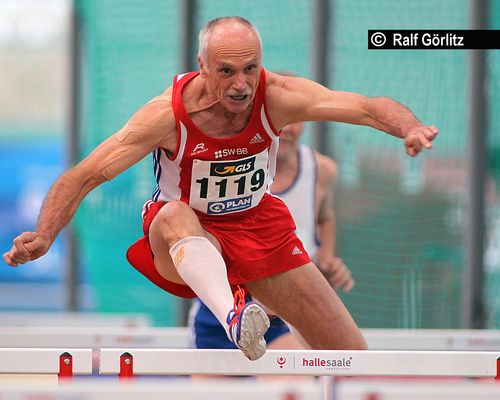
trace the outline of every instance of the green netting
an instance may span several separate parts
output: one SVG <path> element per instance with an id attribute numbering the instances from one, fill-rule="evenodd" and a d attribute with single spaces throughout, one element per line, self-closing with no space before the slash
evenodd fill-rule
<path id="1" fill-rule="evenodd" d="M 488 328 L 500 328 L 500 322 L 500 287 L 500 50 L 488 51 L 488 68 L 489 72 L 488 91 L 490 104 L 489 111 L 489 172 L 487 184 L 486 210 L 487 214 L 486 222 L 487 228 L 487 237 L 484 261 L 485 261 L 485 302 L 487 307 L 488 323 Z M 500 0 L 490 0 L 490 18 L 491 29 L 500 29 Z"/>
<path id="2" fill-rule="evenodd" d="M 179 38 L 181 16 L 177 1 L 149 0 L 145 3 L 133 0 L 81 0 L 76 2 L 81 19 L 83 87 L 83 123 L 80 140 L 84 156 L 100 142 L 122 126 L 141 105 L 168 87 L 174 74 L 179 72 L 180 57 Z M 176 299 L 157 288 L 135 271 L 125 260 L 126 248 L 141 235 L 141 206 L 150 197 L 153 186 L 152 161 L 148 158 L 114 180 L 100 187 L 85 200 L 77 216 L 77 229 L 83 264 L 95 290 L 98 310 L 112 312 L 148 312 L 157 324 L 168 325 L 176 322 Z"/>
<path id="3" fill-rule="evenodd" d="M 403 2 L 392 0 L 351 2 L 346 0 L 334 0 L 332 4 L 333 37 L 330 62 L 333 75 L 331 88 L 357 92 L 370 96 L 389 96 L 407 105 L 425 122 L 434 124 L 442 130 L 434 150 L 416 159 L 407 158 L 401 142 L 368 128 L 338 124 L 332 128 L 334 139 L 331 151 L 339 164 L 340 176 L 336 207 L 338 222 L 338 251 L 352 270 L 357 283 L 355 289 L 343 299 L 361 327 L 450 328 L 460 326 L 461 274 L 464 261 L 462 239 L 463 225 L 464 175 L 467 106 L 466 51 L 367 51 L 367 30 L 372 29 L 466 29 L 468 25 L 467 0 L 436 2 L 432 0 Z"/>
<path id="4" fill-rule="evenodd" d="M 197 28 L 201 28 L 208 20 L 218 17 L 236 15 L 249 19 L 257 28 L 260 32 L 263 44 L 263 65 L 270 70 L 288 70 L 300 76 L 310 76 L 310 64 L 312 21 L 312 6 L 310 1 L 304 0 L 275 0 L 271 2 L 264 0 L 251 1 L 238 0 L 229 2 L 224 0 L 213 0 L 209 1 L 199 1 Z"/>

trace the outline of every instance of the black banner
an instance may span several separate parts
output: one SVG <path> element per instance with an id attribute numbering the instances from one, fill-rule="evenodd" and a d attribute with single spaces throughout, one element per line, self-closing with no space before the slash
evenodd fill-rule
<path id="1" fill-rule="evenodd" d="M 368 30 L 368 49 L 375 50 L 381 50 L 396 49 L 400 50 L 411 49 L 421 49 L 425 50 L 440 49 L 456 50 L 465 49 L 500 49 L 500 30 Z"/>

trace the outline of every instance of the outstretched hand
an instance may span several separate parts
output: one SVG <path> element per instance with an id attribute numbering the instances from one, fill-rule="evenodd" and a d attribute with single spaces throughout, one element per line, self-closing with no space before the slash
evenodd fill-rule
<path id="1" fill-rule="evenodd" d="M 50 242 L 35 232 L 25 232 L 14 238 L 13 245 L 10 251 L 3 254 L 3 258 L 8 265 L 14 267 L 36 259 L 46 254 L 50 246 Z"/>
<path id="2" fill-rule="evenodd" d="M 318 267 L 327 280 L 334 289 L 341 289 L 345 292 L 349 292 L 354 286 L 354 281 L 349 270 L 342 259 L 338 257 L 329 257 L 320 261 L 317 261 Z"/>
<path id="3" fill-rule="evenodd" d="M 404 142 L 408 156 L 414 157 L 424 149 L 432 149 L 432 142 L 438 134 L 439 130 L 434 126 L 430 125 L 431 126 L 420 126 L 410 129 L 404 138 Z"/>

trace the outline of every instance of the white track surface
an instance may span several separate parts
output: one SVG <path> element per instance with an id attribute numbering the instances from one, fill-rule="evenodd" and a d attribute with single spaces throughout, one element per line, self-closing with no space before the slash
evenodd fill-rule
<path id="1" fill-rule="evenodd" d="M 73 367 L 72 366 L 73 374 L 83 375 L 92 373 L 92 349 L 38 349 L 34 348 L 30 349 L 0 349 L 0 374 L 59 374 L 59 368 L 60 356 L 63 352 L 67 352 L 72 355 Z"/>
<path id="2" fill-rule="evenodd" d="M 247 360 L 239 350 L 141 349 L 126 349 L 130 353 L 133 357 L 133 371 L 135 375 L 178 375 L 201 374 L 230 375 L 250 375 L 254 374 L 273 375 L 293 374 L 300 375 L 365 376 L 415 376 L 496 377 L 496 362 L 500 352 L 467 352 L 383 351 L 355 351 L 303 350 L 299 351 L 283 350 L 269 350 L 261 359 L 252 362 Z M 118 374 L 120 370 L 120 356 L 124 353 L 124 349 L 102 349 L 100 356 L 100 374 Z"/>
<path id="3" fill-rule="evenodd" d="M 71 347 L 78 348 L 123 347 L 146 348 L 186 348 L 188 343 L 188 329 L 183 327 L 171 328 L 132 327 L 108 327 L 102 326 L 88 327 L 69 324 L 63 327 L 35 327 L 31 326 L 19 327 L 0 326 L 0 347 L 15 347 L 19 348 L 28 347 Z M 500 330 L 420 330 L 376 329 L 362 329 L 363 333 L 371 350 L 425 350 L 434 351 L 443 350 L 457 351 L 461 350 L 470 351 L 500 351 Z M 93 326 L 97 323 L 89 319 L 86 326 Z"/>
<path id="4" fill-rule="evenodd" d="M 36 399 L 51 400 L 163 400 L 167 399 L 184 400 L 254 400 L 258 399 L 273 400 L 317 400 L 325 398 L 323 389 L 318 381 L 301 382 L 285 381 L 262 382 L 253 380 L 228 379 L 224 380 L 193 382 L 186 380 L 169 380 L 168 382 L 155 380 L 128 382 L 108 382 L 90 381 L 80 382 L 76 381 L 69 385 L 40 384 L 32 381 L 29 385 L 9 384 L 2 384 L 1 400 L 32 400 Z M 469 381 L 465 382 L 413 381 L 365 381 L 357 379 L 353 380 L 343 380 L 333 385 L 333 395 L 328 399 L 343 400 L 498 400 L 500 396 L 500 385 L 494 383 Z"/>
<path id="5" fill-rule="evenodd" d="M 216 380 L 199 382 L 181 381 L 172 381 L 160 383 L 156 381 L 140 382 L 100 382 L 90 381 L 85 383 L 81 382 L 75 382 L 70 385 L 62 385 L 57 388 L 49 387 L 45 385 L 29 385 L 22 387 L 15 385 L 1 387 L 1 400 L 32 400 L 36 399 L 51 400 L 124 400 L 164 400 L 168 399 L 183 400 L 254 400 L 258 399 L 273 400 L 318 400 L 323 399 L 323 391 L 321 385 L 317 382 L 257 382 L 253 380 L 233 380 Z"/>

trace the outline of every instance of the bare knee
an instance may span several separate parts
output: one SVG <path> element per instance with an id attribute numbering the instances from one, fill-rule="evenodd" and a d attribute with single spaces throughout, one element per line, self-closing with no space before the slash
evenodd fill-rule
<path id="1" fill-rule="evenodd" d="M 151 225 L 150 232 L 150 236 L 159 236 L 167 243 L 169 247 L 176 243 L 183 238 L 189 236 L 204 236 L 204 232 L 194 211 L 186 204 L 180 201 L 172 201 L 163 206 L 155 217 Z"/>

